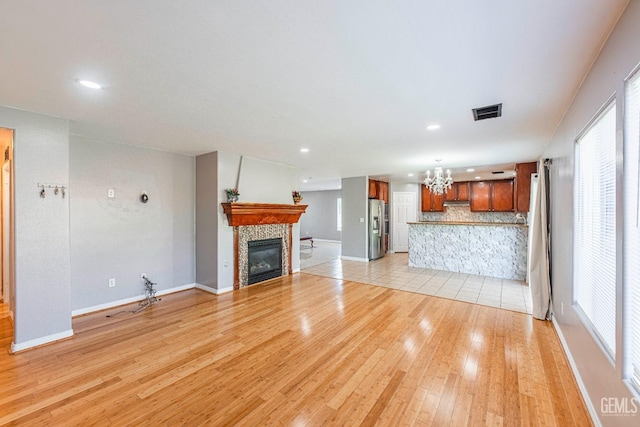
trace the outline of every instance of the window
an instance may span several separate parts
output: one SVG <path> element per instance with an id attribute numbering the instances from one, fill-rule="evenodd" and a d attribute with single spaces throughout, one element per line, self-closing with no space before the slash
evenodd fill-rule
<path id="1" fill-rule="evenodd" d="M 576 141 L 575 152 L 574 219 L 574 241 L 573 282 L 574 300 L 583 319 L 611 359 L 615 361 L 616 337 L 616 147 L 616 109 L 614 100 L 609 103 L 586 130 Z"/>
<path id="2" fill-rule="evenodd" d="M 337 231 L 341 231 L 342 229 L 342 208 L 341 199 L 339 196 L 337 199 Z"/>
<path id="3" fill-rule="evenodd" d="M 636 72 L 626 83 L 624 137 L 624 156 L 625 182 L 624 207 L 625 211 L 624 254 L 625 312 L 625 352 L 627 364 L 626 368 L 632 383 L 636 390 L 640 392 L 640 233 L 639 222 L 640 208 L 639 204 L 640 178 L 639 157 L 640 147 L 640 72 Z"/>

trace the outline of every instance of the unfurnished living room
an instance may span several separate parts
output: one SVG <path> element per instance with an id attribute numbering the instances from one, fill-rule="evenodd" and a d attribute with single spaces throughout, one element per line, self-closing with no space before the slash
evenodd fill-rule
<path id="1" fill-rule="evenodd" d="M 3 1 L 0 10 L 0 143 L 4 156 L 2 172 L 0 322 L 0 425 L 122 425 L 463 426 L 467 425 L 640 426 L 640 0 L 446 1 L 152 1 Z"/>

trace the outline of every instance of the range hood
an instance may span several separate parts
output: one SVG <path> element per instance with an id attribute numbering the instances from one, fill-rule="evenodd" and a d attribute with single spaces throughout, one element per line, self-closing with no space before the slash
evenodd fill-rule
<path id="1" fill-rule="evenodd" d="M 467 200 L 468 201 L 444 201 L 443 205 L 446 206 L 469 206 L 470 204 L 471 203 Z"/>

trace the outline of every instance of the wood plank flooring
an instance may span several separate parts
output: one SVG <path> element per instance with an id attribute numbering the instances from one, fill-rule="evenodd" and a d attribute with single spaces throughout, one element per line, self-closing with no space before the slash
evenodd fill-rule
<path id="1" fill-rule="evenodd" d="M 74 339 L 17 354 L 0 353 L 0 425 L 116 425 L 297 425 L 404 425 L 437 426 L 514 425 L 583 426 L 592 425 L 551 323 L 537 321 L 524 314 L 440 298 L 301 273 L 219 296 L 195 290 L 164 296 L 160 303 L 136 315 L 126 313 L 107 319 L 122 307 L 73 319 Z M 12 338 L 7 317 L 0 319 L 0 347 L 8 349 Z"/>

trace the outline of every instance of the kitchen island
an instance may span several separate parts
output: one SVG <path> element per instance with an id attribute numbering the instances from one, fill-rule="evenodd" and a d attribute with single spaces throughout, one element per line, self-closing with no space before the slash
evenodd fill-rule
<path id="1" fill-rule="evenodd" d="M 409 266 L 494 277 L 515 280 L 526 280 L 528 230 L 527 225 L 508 223 L 436 222 L 410 222 L 409 227 L 409 248 L 408 252 Z"/>

